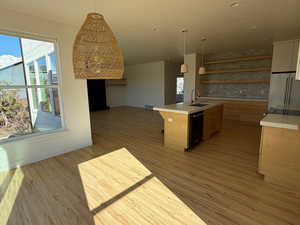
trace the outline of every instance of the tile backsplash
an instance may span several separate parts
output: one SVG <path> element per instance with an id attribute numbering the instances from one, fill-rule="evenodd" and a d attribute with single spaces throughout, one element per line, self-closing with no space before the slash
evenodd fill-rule
<path id="1" fill-rule="evenodd" d="M 217 97 L 240 98 L 248 98 L 267 99 L 269 91 L 269 83 L 243 83 L 239 84 L 207 84 L 201 85 L 202 89 L 202 95 L 210 97 Z M 271 71 L 261 71 L 257 72 L 250 72 L 228 73 L 206 75 L 202 75 L 200 79 L 211 80 L 269 80 L 271 75 Z M 215 64 L 207 66 L 206 67 L 207 70 L 236 69 L 252 68 L 263 67 L 271 67 L 272 59 L 264 59 L 266 60 L 251 61 L 230 63 L 220 64 Z M 235 58 L 255 56 L 264 55 L 272 55 L 263 50 L 250 50 L 252 51 L 240 52 L 242 53 L 235 52 L 231 52 L 220 54 L 208 55 L 206 60 L 209 61 L 224 59 L 230 59 Z"/>

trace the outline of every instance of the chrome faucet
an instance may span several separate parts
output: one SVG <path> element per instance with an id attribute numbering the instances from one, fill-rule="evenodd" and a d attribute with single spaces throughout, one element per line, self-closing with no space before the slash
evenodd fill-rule
<path id="1" fill-rule="evenodd" d="M 192 89 L 191 94 L 191 103 L 195 102 L 194 101 L 194 97 L 195 89 Z"/>
<path id="2" fill-rule="evenodd" d="M 197 100 L 198 97 L 200 97 L 200 90 L 198 89 L 192 89 L 191 94 L 191 103 L 192 103 L 196 100 Z"/>

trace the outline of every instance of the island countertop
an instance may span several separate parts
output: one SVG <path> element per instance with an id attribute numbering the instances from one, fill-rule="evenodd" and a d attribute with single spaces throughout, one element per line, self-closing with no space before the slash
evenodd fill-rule
<path id="1" fill-rule="evenodd" d="M 205 106 L 200 107 L 198 106 L 192 106 L 191 103 L 181 103 L 166 105 L 152 108 L 154 109 L 152 110 L 158 111 L 169 112 L 185 114 L 190 114 L 206 110 L 213 107 L 223 104 L 222 102 L 208 103 L 209 102 L 200 101 L 196 101 L 192 104 L 208 104 Z"/>
<path id="2" fill-rule="evenodd" d="M 287 115 L 275 114 L 269 114 L 261 120 L 260 124 L 261 126 L 265 126 L 279 128 L 284 128 L 294 130 L 299 130 L 300 124 L 300 116 Z"/>

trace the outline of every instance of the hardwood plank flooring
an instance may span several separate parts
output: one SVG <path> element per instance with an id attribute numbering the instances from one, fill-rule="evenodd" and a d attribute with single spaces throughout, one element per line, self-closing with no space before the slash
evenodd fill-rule
<path id="1" fill-rule="evenodd" d="M 190 152 L 180 152 L 163 146 L 162 121 L 158 113 L 130 107 L 118 107 L 107 111 L 92 113 L 91 120 L 94 145 L 89 147 L 52 158 L 11 171 L 0 173 L 0 225 L 69 225 L 83 224 L 87 225 L 110 224 L 186 224 L 229 225 L 235 224 L 250 225 L 300 225 L 300 194 L 288 190 L 283 187 L 264 182 L 262 176 L 257 173 L 260 128 L 254 125 L 235 121 L 225 121 L 222 132 L 197 146 Z"/>

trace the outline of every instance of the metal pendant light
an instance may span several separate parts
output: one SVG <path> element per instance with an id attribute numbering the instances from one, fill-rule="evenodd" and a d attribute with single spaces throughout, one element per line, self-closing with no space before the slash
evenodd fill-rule
<path id="1" fill-rule="evenodd" d="M 198 72 L 200 75 L 204 75 L 206 73 L 206 69 L 204 63 L 205 65 L 205 59 L 204 61 L 205 57 L 205 48 L 204 43 L 206 40 L 206 38 L 202 38 L 201 40 L 202 44 L 201 42 L 202 46 L 202 61 Z"/>
<path id="2" fill-rule="evenodd" d="M 186 52 L 186 34 L 188 31 L 189 30 L 186 29 L 182 30 L 184 41 L 184 50 L 183 54 L 184 52 L 183 56 L 185 56 Z M 188 71 L 188 65 L 186 64 L 181 64 L 181 73 L 187 73 Z"/>
<path id="3" fill-rule="evenodd" d="M 124 61 L 121 49 L 118 46 L 117 40 L 114 35 L 111 29 L 104 19 L 102 15 L 98 13 L 89 13 L 86 19 L 80 29 L 76 37 L 73 48 L 73 63 L 75 78 L 86 79 L 120 79 L 123 77 L 124 69 Z M 96 0 L 95 3 L 95 12 L 96 10 Z"/>

